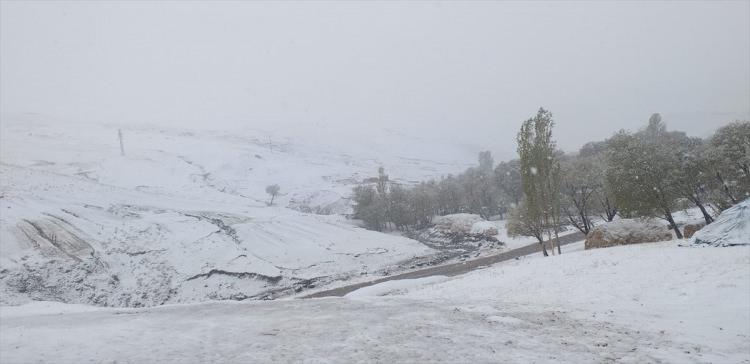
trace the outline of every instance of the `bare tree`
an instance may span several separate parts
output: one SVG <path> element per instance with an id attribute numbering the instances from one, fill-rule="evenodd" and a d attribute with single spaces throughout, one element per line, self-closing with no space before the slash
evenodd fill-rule
<path id="1" fill-rule="evenodd" d="M 276 196 L 279 194 L 280 190 L 280 186 L 278 184 L 274 184 L 266 187 L 265 192 L 271 196 L 271 199 L 268 205 L 273 205 L 273 202 Z"/>
<path id="2" fill-rule="evenodd" d="M 595 192 L 599 189 L 596 166 L 593 157 L 582 157 L 578 156 L 566 158 L 565 164 L 566 168 L 563 177 L 563 185 L 560 190 L 565 198 L 563 205 L 563 209 L 569 221 L 573 226 L 584 234 L 588 234 L 593 226 L 591 218 L 592 212 L 592 202 Z"/>
<path id="3" fill-rule="evenodd" d="M 536 214 L 536 211 L 529 212 L 529 206 L 523 202 L 510 210 L 506 226 L 508 234 L 511 238 L 522 236 L 530 236 L 536 238 L 542 249 L 543 256 L 547 256 L 549 255 L 545 244 L 544 237 L 545 228 L 541 219 L 535 217 L 531 214 Z"/>

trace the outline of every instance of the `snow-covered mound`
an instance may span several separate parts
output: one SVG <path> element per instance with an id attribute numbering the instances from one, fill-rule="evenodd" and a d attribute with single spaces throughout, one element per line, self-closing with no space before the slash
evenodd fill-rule
<path id="1" fill-rule="evenodd" d="M 484 220 L 479 215 L 466 213 L 459 213 L 435 217 L 433 222 L 437 228 L 459 234 L 463 234 L 470 233 L 474 224 Z"/>
<path id="2" fill-rule="evenodd" d="M 694 244 L 703 245 L 707 245 L 720 247 L 739 245 L 750 245 L 750 198 L 749 198 L 722 212 L 716 220 L 694 234 L 693 239 Z"/>
<path id="3" fill-rule="evenodd" d="M 620 219 L 607 223 L 598 225 L 590 231 L 586 238 L 585 247 L 587 249 L 609 247 L 613 246 L 670 240 L 672 239 L 672 233 L 665 225 L 653 219 Z"/>
<path id="4" fill-rule="evenodd" d="M 363 230 L 339 215 L 325 216 L 301 212 L 332 214 L 346 212 L 352 186 L 376 173 L 378 165 L 384 165 L 396 180 L 406 183 L 464 169 L 460 163 L 441 163 L 422 160 L 416 169 L 406 147 L 393 149 L 407 154 L 401 156 L 387 153 L 391 150 L 353 150 L 342 153 L 329 146 L 319 146 L 253 130 L 225 132 L 123 127 L 125 155 L 120 155 L 117 126 L 60 124 L 2 118 L 0 140 L 0 303 L 13 304 L 32 299 L 119 306 L 137 306 L 216 299 L 264 298 L 288 288 L 297 289 L 389 266 L 397 262 L 433 252 L 415 240 Z M 269 208 L 265 186 L 276 183 L 281 184 L 281 194 Z"/>
<path id="5" fill-rule="evenodd" d="M 486 221 L 480 221 L 473 224 L 470 230 L 470 234 L 476 234 L 486 236 L 494 236 L 498 235 L 498 228 L 494 222 Z"/>

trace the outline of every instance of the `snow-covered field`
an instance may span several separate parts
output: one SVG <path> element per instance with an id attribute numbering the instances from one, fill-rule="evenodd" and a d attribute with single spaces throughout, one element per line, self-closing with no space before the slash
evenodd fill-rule
<path id="1" fill-rule="evenodd" d="M 318 144 L 319 139 L 336 140 L 312 128 L 289 137 L 270 131 L 240 129 L 228 131 L 192 130 L 62 122 L 31 115 L 2 118 L 0 135 L 0 303 L 17 304 L 32 299 L 114 306 L 137 306 L 219 299 L 263 298 L 284 287 L 299 288 L 371 272 L 412 257 L 432 253 L 431 249 L 413 240 L 361 229 L 342 216 L 350 211 L 349 193 L 354 185 L 374 175 L 382 164 L 394 180 L 406 183 L 462 171 L 474 158 L 472 153 L 446 147 L 427 147 L 423 141 L 386 131 L 366 144 L 340 143 L 347 146 Z M 269 208 L 265 186 L 275 183 L 281 184 L 281 194 Z M 439 150 L 446 152 L 430 161 L 423 150 Z M 123 129 L 125 156 L 120 155 L 118 131 Z M 388 138 L 388 145 L 377 142 Z"/>
<path id="2" fill-rule="evenodd" d="M 435 277 L 420 280 L 389 282 L 355 292 L 346 298 L 290 299 L 267 302 L 218 302 L 134 309 L 96 308 L 44 303 L 0 308 L 0 361 L 5 362 L 187 362 L 357 362 L 501 362 L 746 363 L 750 361 L 750 247 L 708 248 L 679 247 L 677 241 L 582 251 L 576 244 L 566 247 L 566 254 L 548 258 L 531 256 L 453 278 Z"/>

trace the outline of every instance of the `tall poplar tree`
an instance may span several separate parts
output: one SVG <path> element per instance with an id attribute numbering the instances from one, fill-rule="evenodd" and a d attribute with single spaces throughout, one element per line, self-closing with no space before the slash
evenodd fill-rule
<path id="1" fill-rule="evenodd" d="M 521 177 L 524 194 L 524 201 L 521 207 L 523 213 L 517 215 L 529 220 L 527 225 L 540 226 L 547 233 L 548 241 L 552 241 L 553 232 L 555 237 L 552 248 L 554 255 L 554 243 L 557 243 L 557 253 L 561 253 L 558 236 L 560 223 L 560 193 L 559 189 L 561 173 L 560 166 L 555 154 L 556 144 L 552 138 L 552 130 L 554 123 L 551 113 L 541 107 L 536 116 L 523 122 L 517 137 Z M 544 242 L 540 242 L 545 256 L 547 254 Z"/>

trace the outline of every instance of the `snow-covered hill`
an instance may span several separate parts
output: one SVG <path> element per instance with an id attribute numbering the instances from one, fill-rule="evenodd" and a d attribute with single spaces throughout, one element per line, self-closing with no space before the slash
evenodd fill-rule
<path id="1" fill-rule="evenodd" d="M 379 269 L 415 256 L 429 254 L 432 250 L 413 240 L 360 229 L 342 215 L 351 211 L 348 196 L 353 185 L 375 175 L 382 164 L 396 181 L 405 183 L 462 171 L 473 159 L 473 153 L 449 149 L 387 131 L 373 135 L 370 142 L 360 145 L 347 140 L 335 145 L 320 144 L 313 131 L 296 130 L 292 138 L 270 131 L 243 129 L 224 131 L 170 129 L 109 125 L 75 124 L 26 115 L 21 117 L 4 117 L 0 126 L 0 290 L 3 303 L 21 303 L 30 298 L 102 305 L 135 306 L 216 299 L 263 298 L 284 287 L 298 288 Z M 281 184 L 281 193 L 272 206 L 267 206 L 266 185 Z M 123 129 L 125 156 L 120 155 L 117 129 Z M 427 150 L 443 151 L 434 161 L 427 158 Z"/>

